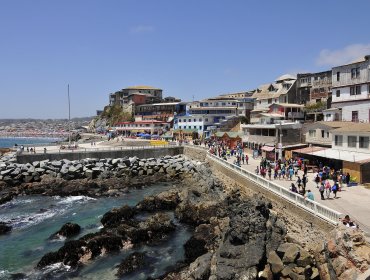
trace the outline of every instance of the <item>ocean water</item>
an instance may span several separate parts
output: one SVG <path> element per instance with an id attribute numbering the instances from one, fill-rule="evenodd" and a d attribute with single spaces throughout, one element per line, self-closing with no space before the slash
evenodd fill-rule
<path id="1" fill-rule="evenodd" d="M 64 240 L 48 240 L 48 238 L 67 222 L 78 223 L 82 229 L 81 234 L 73 239 L 77 239 L 88 233 L 98 231 L 101 226 L 100 220 L 105 213 L 115 207 L 119 207 L 125 204 L 133 206 L 146 196 L 158 193 L 171 188 L 171 183 L 163 183 L 140 189 L 134 189 L 124 196 L 116 198 L 102 198 L 96 199 L 83 196 L 58 197 L 30 196 L 19 197 L 0 206 L 0 221 L 12 223 L 13 229 L 10 234 L 0 236 L 0 279 L 11 279 L 13 274 L 22 273 L 26 274 L 25 279 L 116 279 L 117 266 L 126 256 L 135 251 L 145 252 L 150 259 L 150 264 L 144 269 L 123 278 L 126 279 L 144 279 L 158 276 L 166 272 L 167 268 L 184 258 L 183 244 L 190 238 L 191 232 L 186 226 L 179 224 L 177 230 L 167 239 L 152 245 L 147 245 L 132 249 L 123 250 L 118 254 L 105 257 L 100 257 L 78 271 L 74 271 L 62 264 L 56 264 L 48 267 L 41 271 L 33 269 L 45 253 L 58 250 L 64 244 Z"/>
<path id="2" fill-rule="evenodd" d="M 62 140 L 58 138 L 52 138 L 32 137 L 8 137 L 10 138 L 4 137 L 0 137 L 0 148 L 8 148 L 13 147 L 16 143 L 19 147 L 20 145 L 33 144 L 41 144 L 50 143 Z"/>

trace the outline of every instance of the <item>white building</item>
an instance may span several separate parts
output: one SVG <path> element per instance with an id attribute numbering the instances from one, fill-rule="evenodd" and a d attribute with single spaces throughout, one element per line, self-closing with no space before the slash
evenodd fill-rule
<path id="1" fill-rule="evenodd" d="M 344 121 L 365 122 L 369 122 L 370 118 L 370 56 L 365 56 L 363 59 L 344 65 L 332 68 L 332 107 L 337 108 L 341 110 L 341 119 Z"/>

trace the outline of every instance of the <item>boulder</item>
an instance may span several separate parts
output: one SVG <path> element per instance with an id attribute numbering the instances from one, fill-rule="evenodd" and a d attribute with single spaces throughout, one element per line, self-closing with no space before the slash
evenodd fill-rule
<path id="1" fill-rule="evenodd" d="M 12 227 L 6 223 L 2 222 L 0 222 L 0 235 L 2 235 L 8 233 L 12 230 Z"/>
<path id="2" fill-rule="evenodd" d="M 81 229 L 81 228 L 78 224 L 72 223 L 65 223 L 61 228 L 61 229 L 52 235 L 51 238 L 54 238 L 58 236 L 62 236 L 68 238 L 69 238 L 76 235 L 80 233 Z"/>
<path id="3" fill-rule="evenodd" d="M 300 252 L 300 248 L 296 244 L 293 244 L 289 245 L 286 251 L 285 251 L 283 259 L 282 258 L 283 263 L 294 263 L 299 256 Z"/>
<path id="4" fill-rule="evenodd" d="M 270 251 L 268 255 L 268 257 L 267 261 L 270 265 L 271 266 L 271 270 L 274 274 L 278 274 L 279 273 L 284 269 L 284 265 L 282 261 L 276 253 L 275 251 Z"/>

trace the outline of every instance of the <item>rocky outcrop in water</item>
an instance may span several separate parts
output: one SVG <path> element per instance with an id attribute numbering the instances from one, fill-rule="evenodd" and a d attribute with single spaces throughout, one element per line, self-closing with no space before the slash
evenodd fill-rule
<path id="1" fill-rule="evenodd" d="M 72 223 L 67 223 L 63 225 L 60 230 L 53 234 L 50 238 L 52 239 L 60 237 L 64 237 L 69 238 L 74 236 L 80 233 L 81 229 L 81 228 L 78 224 Z"/>
<path id="2" fill-rule="evenodd" d="M 2 235 L 8 233 L 12 230 L 12 227 L 9 225 L 3 222 L 0 222 L 0 235 Z"/>

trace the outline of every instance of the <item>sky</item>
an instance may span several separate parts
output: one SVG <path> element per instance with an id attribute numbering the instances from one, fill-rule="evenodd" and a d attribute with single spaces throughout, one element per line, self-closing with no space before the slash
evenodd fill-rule
<path id="1" fill-rule="evenodd" d="M 225 93 L 255 89 L 260 85 L 272 82 L 278 77 L 287 73 L 317 72 L 327 70 L 370 53 L 370 26 L 369 19 L 370 1 L 326 0 L 297 1 L 293 0 L 234 0 L 230 1 L 206 0 L 59 0 L 0 0 L 0 118 L 68 118 L 68 103 L 67 86 L 70 85 L 71 117 L 84 117 L 96 115 L 96 109 L 103 109 L 109 102 L 109 93 L 134 85 L 147 85 L 162 88 L 164 96 L 174 96 L 186 101 L 198 100 Z"/>

